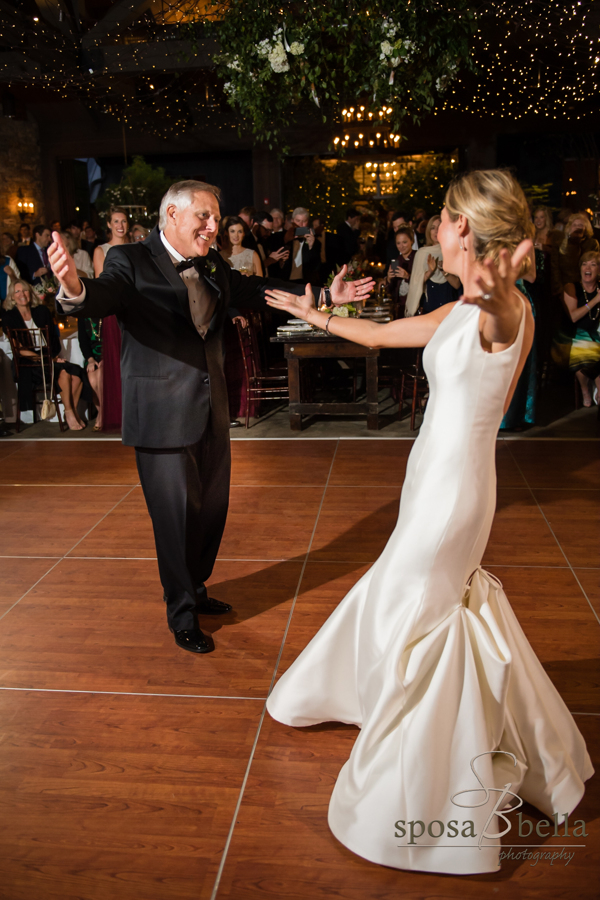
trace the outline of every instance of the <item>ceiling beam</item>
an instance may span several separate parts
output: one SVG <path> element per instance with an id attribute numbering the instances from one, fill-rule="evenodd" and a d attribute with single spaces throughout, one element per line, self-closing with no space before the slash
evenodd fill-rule
<path id="1" fill-rule="evenodd" d="M 108 35 L 115 28 L 124 25 L 151 4 L 151 0 L 117 0 L 111 7 L 102 19 L 86 33 L 82 41 L 82 48 L 88 49 Z"/>

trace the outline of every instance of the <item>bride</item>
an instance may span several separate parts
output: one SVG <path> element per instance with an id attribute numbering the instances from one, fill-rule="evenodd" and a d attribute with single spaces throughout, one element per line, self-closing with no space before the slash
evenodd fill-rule
<path id="1" fill-rule="evenodd" d="M 554 828 L 576 807 L 593 772 L 582 736 L 523 633 L 498 580 L 480 567 L 494 515 L 496 494 L 495 445 L 497 432 L 532 344 L 534 327 L 530 306 L 514 285 L 529 264 L 531 223 L 524 193 L 508 171 L 474 171 L 454 181 L 448 190 L 438 235 L 445 270 L 459 277 L 465 290 L 462 299 L 426 315 L 385 324 L 331 317 L 315 309 L 310 286 L 303 297 L 268 290 L 269 303 L 345 339 L 371 347 L 425 347 L 423 361 L 431 390 L 423 425 L 410 455 L 397 524 L 380 558 L 357 583 L 275 687 L 266 705 L 271 716 L 287 725 L 306 726 L 326 721 L 353 723 L 361 728 L 349 759 L 340 772 L 329 806 L 329 825 L 334 835 L 349 849 L 370 861 L 398 868 L 458 874 L 493 872 L 499 868 L 500 837 L 516 826 L 508 811 L 527 801 L 549 816 Z"/>

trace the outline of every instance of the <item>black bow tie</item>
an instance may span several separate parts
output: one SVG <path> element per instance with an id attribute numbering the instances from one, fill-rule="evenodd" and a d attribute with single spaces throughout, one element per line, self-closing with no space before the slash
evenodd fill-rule
<path id="1" fill-rule="evenodd" d="M 200 257 L 190 258 L 182 261 L 176 265 L 176 272 L 180 273 L 190 268 L 194 267 L 198 270 L 198 263 L 200 263 Z"/>

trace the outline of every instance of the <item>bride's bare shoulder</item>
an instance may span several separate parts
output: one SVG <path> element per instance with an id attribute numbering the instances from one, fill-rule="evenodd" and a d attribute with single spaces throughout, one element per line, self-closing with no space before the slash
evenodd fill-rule
<path id="1" fill-rule="evenodd" d="M 439 322 L 443 321 L 457 305 L 458 305 L 459 301 L 455 301 L 450 303 L 445 304 L 432 312 L 430 315 L 434 318 Z"/>

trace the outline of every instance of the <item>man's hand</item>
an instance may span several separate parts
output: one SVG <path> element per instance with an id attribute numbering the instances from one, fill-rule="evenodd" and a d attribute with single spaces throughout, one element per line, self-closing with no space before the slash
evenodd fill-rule
<path id="1" fill-rule="evenodd" d="M 35 278 L 42 277 L 47 274 L 49 270 L 45 267 L 43 266 L 39 268 L 33 273 Z"/>
<path id="2" fill-rule="evenodd" d="M 289 251 L 282 246 L 278 249 L 269 253 L 269 259 L 275 262 L 284 261 L 289 257 Z M 271 264 L 267 259 L 267 265 Z"/>
<path id="3" fill-rule="evenodd" d="M 305 236 L 305 239 L 308 247 L 311 249 L 313 248 L 315 241 L 315 237 L 314 233 L 311 232 Z"/>
<path id="4" fill-rule="evenodd" d="M 60 234 L 56 231 L 52 233 L 53 242 L 48 249 L 48 257 L 54 274 L 64 290 L 66 297 L 71 298 L 77 297 L 83 291 L 74 260 L 67 250 Z"/>
<path id="5" fill-rule="evenodd" d="M 343 279 L 347 272 L 347 265 L 344 265 L 340 271 L 335 277 L 331 286 L 331 296 L 334 305 L 339 306 L 348 303 L 361 300 L 365 300 L 375 288 L 375 281 L 370 277 L 351 282 L 345 282 Z"/>
<path id="6" fill-rule="evenodd" d="M 231 320 L 233 325 L 234 324 L 238 324 L 239 323 L 241 327 L 245 330 L 247 328 L 248 324 L 248 323 L 245 317 L 241 316 L 236 316 Z"/>

